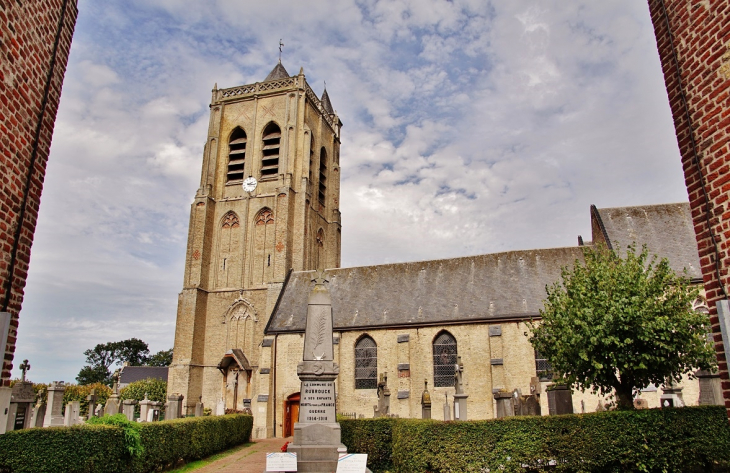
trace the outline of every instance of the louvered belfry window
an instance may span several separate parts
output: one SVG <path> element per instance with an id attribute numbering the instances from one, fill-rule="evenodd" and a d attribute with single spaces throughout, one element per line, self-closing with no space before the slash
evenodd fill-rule
<path id="1" fill-rule="evenodd" d="M 227 171 L 227 177 L 226 182 L 230 182 L 243 180 L 244 176 L 244 171 L 246 151 L 247 139 L 245 132 L 241 128 L 237 127 L 231 135 L 229 143 L 229 155 Z"/>
<path id="2" fill-rule="evenodd" d="M 263 178 L 271 176 L 276 176 L 278 173 L 280 150 L 281 132 L 279 127 L 272 123 L 264 129 L 263 138 L 261 177 Z"/>
<path id="3" fill-rule="evenodd" d="M 320 205 L 323 207 L 325 206 L 326 196 L 327 174 L 327 155 L 326 151 L 323 147 L 320 154 L 319 177 L 319 184 L 318 197 Z"/>
<path id="4" fill-rule="evenodd" d="M 433 343 L 434 387 L 449 387 L 454 386 L 455 382 L 454 376 L 455 374 L 455 366 L 457 362 L 457 347 L 455 338 L 449 332 L 444 332 L 437 336 Z"/>
<path id="5" fill-rule="evenodd" d="M 377 346 L 375 342 L 372 338 L 365 336 L 358 341 L 355 347 L 355 389 L 377 389 Z"/>

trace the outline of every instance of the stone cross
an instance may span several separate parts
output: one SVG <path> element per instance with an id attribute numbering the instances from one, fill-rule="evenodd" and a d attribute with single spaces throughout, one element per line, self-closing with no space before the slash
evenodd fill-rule
<path id="1" fill-rule="evenodd" d="M 460 354 L 457 358 L 457 362 L 455 365 L 455 384 L 454 407 L 454 420 L 467 420 L 467 404 L 466 400 L 469 396 L 464 393 L 463 384 L 463 373 L 464 369 Z"/>
<path id="2" fill-rule="evenodd" d="M 21 382 L 25 382 L 26 380 L 26 372 L 30 370 L 31 366 L 29 363 L 27 359 L 25 359 L 21 365 L 19 367 L 22 372 Z"/>
<path id="3" fill-rule="evenodd" d="M 92 389 L 90 394 L 86 397 L 86 400 L 89 401 L 88 406 L 88 418 L 90 418 L 96 415 L 96 405 L 97 397 L 95 392 L 95 388 L 93 389 Z"/>

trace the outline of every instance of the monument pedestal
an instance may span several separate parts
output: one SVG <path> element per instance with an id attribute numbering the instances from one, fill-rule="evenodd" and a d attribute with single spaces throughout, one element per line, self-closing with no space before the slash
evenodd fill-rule
<path id="1" fill-rule="evenodd" d="M 294 427 L 293 442 L 288 447 L 287 451 L 297 454 L 298 473 L 331 473 L 336 471 L 340 453 L 347 453 L 347 449 L 341 442 L 341 431 L 338 423 L 307 424 L 301 423 L 295 423 Z"/>

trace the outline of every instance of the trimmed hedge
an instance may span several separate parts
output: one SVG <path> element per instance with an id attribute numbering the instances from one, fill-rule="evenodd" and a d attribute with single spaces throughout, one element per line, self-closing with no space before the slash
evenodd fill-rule
<path id="1" fill-rule="evenodd" d="M 99 473 L 127 471 L 128 459 L 124 442 L 124 432 L 121 428 L 101 425 L 87 426 L 37 428 L 8 432 L 0 436 L 0 471 L 18 473 L 47 473 L 70 472 Z"/>
<path id="2" fill-rule="evenodd" d="M 141 437 L 142 451 L 139 456 L 132 457 L 126 447 L 124 428 L 115 426 L 99 425 L 86 425 L 70 427 L 38 428 L 9 432 L 0 436 L 0 471 L 16 473 L 50 473 L 63 472 L 106 473 L 127 472 L 146 473 L 170 466 L 179 462 L 199 459 L 248 441 L 252 431 L 253 417 L 249 415 L 228 415 L 224 416 L 189 418 L 151 423 L 134 424 Z"/>
<path id="3" fill-rule="evenodd" d="M 341 422 L 343 442 L 351 453 L 368 453 L 368 467 L 374 471 L 394 471 L 399 473 L 508 471 L 581 471 L 604 472 L 645 471 L 709 471 L 730 467 L 730 426 L 724 408 L 719 406 L 657 410 L 617 411 L 578 415 L 535 417 L 516 417 L 498 420 L 455 422 L 401 419 L 350 420 Z"/>

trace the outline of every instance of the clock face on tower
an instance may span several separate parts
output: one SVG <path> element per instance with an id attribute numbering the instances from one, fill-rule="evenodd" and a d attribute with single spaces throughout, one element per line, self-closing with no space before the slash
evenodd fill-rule
<path id="1" fill-rule="evenodd" d="M 257 186 L 257 182 L 256 178 L 250 176 L 244 180 L 242 185 L 245 192 L 251 192 L 255 190 Z"/>

